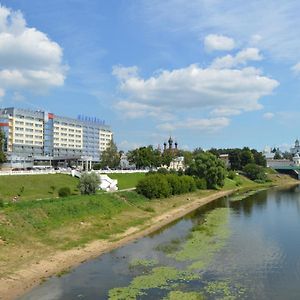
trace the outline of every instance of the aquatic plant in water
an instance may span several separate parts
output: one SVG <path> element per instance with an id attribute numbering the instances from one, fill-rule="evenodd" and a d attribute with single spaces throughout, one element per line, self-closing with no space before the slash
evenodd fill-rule
<path id="1" fill-rule="evenodd" d="M 146 289 L 147 290 L 155 288 L 164 289 L 168 289 L 175 288 L 179 283 L 192 281 L 193 280 L 199 279 L 199 275 L 189 272 L 170 267 L 155 267 L 149 274 L 145 275 L 138 276 L 133 279 L 129 286 L 111 289 L 109 292 L 109 300 L 122 300 L 135 299 L 139 296 L 143 295 L 147 295 Z"/>
<path id="2" fill-rule="evenodd" d="M 158 261 L 154 259 L 135 259 L 130 262 L 130 267 L 136 267 L 140 266 L 147 267 L 152 267 L 158 264 Z"/>
<path id="3" fill-rule="evenodd" d="M 167 251 L 166 255 L 180 262 L 187 262 L 187 267 L 191 270 L 201 270 L 212 260 L 214 255 L 223 247 L 230 234 L 228 225 L 229 217 L 229 208 L 218 208 L 208 213 L 205 217 L 205 222 L 193 228 L 191 233 L 188 235 L 186 240 L 180 240 L 183 246 L 176 239 L 176 243 L 170 243 L 171 247 L 171 251 Z M 150 289 L 159 289 L 171 291 L 165 299 L 175 300 L 180 298 L 180 300 L 189 299 L 204 299 L 201 294 L 194 292 L 186 292 L 178 291 L 182 283 L 188 283 L 193 280 L 199 280 L 201 275 L 197 272 L 178 269 L 174 267 L 163 266 L 161 267 L 154 267 L 148 274 L 135 277 L 127 287 L 114 288 L 109 291 L 109 299 L 114 300 L 131 299 L 135 299 L 140 296 L 148 294 Z M 223 296 L 230 297 L 224 285 L 209 283 L 205 291 L 208 295 L 212 294 L 213 290 L 218 291 L 223 287 Z M 142 266 L 151 267 L 158 263 L 152 260 L 139 260 L 132 261 L 131 265 L 136 266 Z"/>
<path id="4" fill-rule="evenodd" d="M 250 190 L 250 191 L 239 194 L 235 194 L 228 199 L 232 202 L 239 201 L 243 200 L 264 190 L 266 190 L 265 187 L 264 189 L 252 190 Z"/>
<path id="5" fill-rule="evenodd" d="M 166 298 L 162 299 L 165 300 L 203 300 L 204 298 L 204 296 L 203 295 L 196 292 L 187 292 L 175 291 L 171 291 Z"/>
<path id="6" fill-rule="evenodd" d="M 185 261 L 193 263 L 188 267 L 191 269 L 202 269 L 210 262 L 217 251 L 221 249 L 224 245 L 230 234 L 228 225 L 229 215 L 229 208 L 218 208 L 207 214 L 206 218 L 204 223 L 194 227 L 192 232 L 180 250 L 167 255 L 175 259 L 175 260 L 184 262 Z"/>
<path id="7" fill-rule="evenodd" d="M 228 281 L 223 281 L 209 282 L 204 289 L 207 294 L 214 297 L 214 299 L 233 300 L 241 298 L 244 295 L 246 290 L 242 287 L 231 283 L 230 280 L 226 280 Z"/>

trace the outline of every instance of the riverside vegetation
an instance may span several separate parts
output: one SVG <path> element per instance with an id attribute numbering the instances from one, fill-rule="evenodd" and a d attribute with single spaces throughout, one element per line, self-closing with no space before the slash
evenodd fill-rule
<path id="1" fill-rule="evenodd" d="M 93 195 L 72 195 L 61 198 L 46 199 L 41 201 L 31 200 L 25 197 L 25 191 L 29 192 L 29 187 L 31 183 L 27 185 L 25 176 L 12 176 L 8 178 L 13 186 L 12 179 L 18 184 L 18 177 L 22 177 L 22 186 L 24 186 L 24 200 L 16 203 L 6 203 L 0 209 L 0 277 L 4 278 L 14 272 L 25 268 L 46 258 L 45 254 L 49 255 L 77 247 L 81 247 L 95 240 L 116 240 L 118 234 L 123 233 L 130 227 L 144 227 L 147 221 L 168 211 L 175 207 L 179 207 L 187 203 L 188 198 L 190 202 L 211 194 L 215 194 L 215 190 L 202 189 L 209 185 L 217 189 L 229 190 L 236 189 L 255 189 L 259 187 L 290 181 L 289 177 L 275 174 L 267 175 L 274 181 L 260 184 L 248 179 L 241 175 L 226 177 L 226 170 L 220 166 L 213 166 L 216 173 L 203 169 L 203 164 L 199 164 L 189 171 L 192 176 L 178 174 L 151 174 L 143 178 L 137 186 L 139 194 L 135 192 L 101 193 Z M 161 196 L 168 198 L 155 199 L 161 195 L 150 195 L 148 199 L 142 193 L 143 182 L 152 181 L 159 183 L 161 178 L 168 192 Z M 182 280 L 186 276 L 190 280 L 194 280 L 195 274 L 189 273 L 203 264 L 203 257 L 189 257 L 191 263 L 187 270 L 171 272 L 176 280 Z M 72 184 L 71 193 L 78 192 L 78 180 L 61 174 L 63 180 L 70 180 Z M 162 280 L 169 280 L 165 276 L 165 270 L 158 266 L 154 271 Z M 175 260 L 185 256 L 181 253 L 192 253 L 187 241 L 186 250 L 177 253 L 176 257 L 172 256 Z M 198 177 L 197 174 L 203 174 L 216 179 L 215 183 L 209 182 L 203 177 Z M 51 187 L 45 185 L 47 192 L 43 192 L 44 196 L 53 195 L 58 192 L 57 188 L 50 195 Z M 175 300 L 179 292 L 175 291 L 167 297 Z M 199 161 L 213 156 L 200 154 Z M 199 235 L 195 233 L 194 242 L 201 243 Z M 38 177 L 28 176 L 28 180 L 38 180 Z M 139 289 L 134 285 L 135 293 L 140 293 Z M 58 182 L 52 183 L 55 187 L 59 186 Z M 220 172 L 216 177 L 212 175 Z M 210 249 L 207 253 L 215 250 Z"/>

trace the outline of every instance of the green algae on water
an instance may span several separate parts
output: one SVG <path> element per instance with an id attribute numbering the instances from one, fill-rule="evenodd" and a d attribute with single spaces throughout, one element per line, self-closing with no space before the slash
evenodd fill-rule
<path id="1" fill-rule="evenodd" d="M 204 298 L 204 296 L 203 295 L 196 292 L 187 292 L 175 291 L 171 291 L 166 298 L 162 299 L 165 300 L 203 300 Z"/>
<path id="2" fill-rule="evenodd" d="M 245 293 L 246 289 L 242 287 L 231 283 L 230 280 L 226 280 L 228 281 L 223 281 L 209 282 L 204 289 L 207 294 L 214 297 L 214 299 L 219 299 L 230 300 L 241 299 Z"/>
<path id="3" fill-rule="evenodd" d="M 154 259 L 135 259 L 130 262 L 130 267 L 136 267 L 140 266 L 145 267 L 152 267 L 156 265 L 158 265 L 158 261 Z"/>
<path id="4" fill-rule="evenodd" d="M 172 253 L 167 255 L 173 258 L 178 261 L 187 261 L 193 263 L 188 267 L 191 269 L 202 269 L 209 264 L 216 252 L 220 250 L 225 244 L 230 234 L 228 223 L 229 221 L 229 208 L 218 208 L 207 214 L 206 216 L 205 223 L 201 224 L 194 228 L 186 242 L 183 245 L 179 251 Z"/>
<path id="5" fill-rule="evenodd" d="M 156 267 L 148 274 L 139 276 L 133 279 L 129 286 L 111 289 L 109 292 L 109 300 L 119 300 L 136 299 L 138 296 L 147 295 L 147 290 L 155 288 L 168 290 L 176 287 L 179 283 L 183 283 L 198 279 L 199 279 L 199 275 L 186 271 L 181 270 L 171 267 Z"/>
<path id="6" fill-rule="evenodd" d="M 262 191 L 267 189 L 264 188 L 262 189 L 254 190 L 250 190 L 250 191 L 239 194 L 239 193 L 234 194 L 233 196 L 228 199 L 232 202 L 244 200 L 244 199 L 256 194 Z"/>

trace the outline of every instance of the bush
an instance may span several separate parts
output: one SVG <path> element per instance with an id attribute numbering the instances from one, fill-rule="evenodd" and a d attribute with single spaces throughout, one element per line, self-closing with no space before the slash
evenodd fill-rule
<path id="1" fill-rule="evenodd" d="M 236 176 L 236 172 L 232 170 L 228 172 L 228 176 L 227 177 L 232 180 L 234 180 Z"/>
<path id="2" fill-rule="evenodd" d="M 169 174 L 165 176 L 167 180 L 168 184 L 171 189 L 171 194 L 174 195 L 181 194 L 181 182 L 178 176 L 174 174 Z"/>
<path id="3" fill-rule="evenodd" d="M 4 206 L 4 200 L 2 199 L 0 199 L 0 208 L 3 208 Z"/>
<path id="4" fill-rule="evenodd" d="M 257 180 L 260 182 L 265 182 L 267 179 L 267 175 L 266 177 L 265 171 L 263 167 L 255 164 L 247 164 L 244 168 L 243 170 L 245 174 L 249 179 L 253 180 Z"/>
<path id="5" fill-rule="evenodd" d="M 185 175 L 183 176 L 177 177 L 180 179 L 181 185 L 181 193 L 185 193 L 192 192 L 196 190 L 196 184 L 194 178 L 190 176 Z"/>
<path id="6" fill-rule="evenodd" d="M 177 195 L 181 194 L 195 191 L 197 187 L 195 181 L 193 177 L 184 175 L 185 176 L 179 176 L 175 174 L 170 174 L 164 175 L 156 173 L 156 174 L 148 175 L 138 182 L 136 191 L 141 194 L 150 199 L 155 198 L 159 198 L 168 197 L 172 195 Z"/>
<path id="7" fill-rule="evenodd" d="M 197 189 L 204 190 L 208 189 L 207 188 L 207 183 L 205 179 L 206 178 L 202 178 L 194 177 L 194 179 Z"/>
<path id="8" fill-rule="evenodd" d="M 92 172 L 93 173 L 83 173 L 80 178 L 79 184 L 78 186 L 81 193 L 82 194 L 86 194 L 90 195 L 91 194 L 95 194 L 96 192 L 99 188 L 100 181 L 99 177 L 96 173 Z"/>
<path id="9" fill-rule="evenodd" d="M 159 168 L 157 171 L 157 173 L 161 174 L 165 174 L 164 175 L 169 173 L 168 169 L 164 168 Z"/>
<path id="10" fill-rule="evenodd" d="M 145 177 L 139 181 L 137 185 L 136 190 L 139 194 L 141 194 L 150 199 L 155 198 L 160 198 L 169 197 L 172 193 L 172 191 L 168 183 L 166 176 L 159 174 L 154 174 Z"/>
<path id="11" fill-rule="evenodd" d="M 71 195 L 71 191 L 69 187 L 63 187 L 59 189 L 58 192 L 59 197 L 66 197 Z"/>

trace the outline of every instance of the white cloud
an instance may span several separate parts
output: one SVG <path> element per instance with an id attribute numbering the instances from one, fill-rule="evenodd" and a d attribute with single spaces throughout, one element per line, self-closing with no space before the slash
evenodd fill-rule
<path id="1" fill-rule="evenodd" d="M 238 115 L 242 112 L 240 110 L 232 108 L 228 108 L 224 107 L 222 108 L 217 108 L 211 111 L 211 115 L 216 116 L 231 116 Z"/>
<path id="2" fill-rule="evenodd" d="M 25 100 L 26 99 L 25 96 L 18 92 L 14 92 L 12 96 L 12 100 L 17 102 L 21 102 Z"/>
<path id="3" fill-rule="evenodd" d="M 205 36 L 204 43 L 205 49 L 208 51 L 213 51 L 217 50 L 220 51 L 231 50 L 235 48 L 235 42 L 233 39 L 223 35 L 212 34 Z"/>
<path id="4" fill-rule="evenodd" d="M 256 45 L 260 43 L 258 42 L 261 42 L 263 38 L 262 36 L 258 34 L 255 34 L 251 36 L 250 43 L 252 45 Z"/>
<path id="5" fill-rule="evenodd" d="M 113 107 L 115 108 L 122 113 L 123 116 L 129 118 L 133 119 L 135 118 L 150 117 L 159 118 L 160 120 L 165 121 L 172 120 L 174 117 L 174 115 L 170 113 L 164 111 L 161 107 L 157 107 L 141 103 L 136 102 L 124 101 L 120 101 Z"/>
<path id="6" fill-rule="evenodd" d="M 216 58 L 213 62 L 211 66 L 214 68 L 230 68 L 235 67 L 241 65 L 245 65 L 250 61 L 259 61 L 263 59 L 262 55 L 260 54 L 259 49 L 255 48 L 249 48 L 242 50 L 235 55 L 236 56 L 228 55 L 218 58 Z"/>
<path id="7" fill-rule="evenodd" d="M 271 56 L 284 61 L 289 60 L 299 60 L 300 36 L 299 1 L 297 0 L 282 1 L 280 0 L 253 0 L 249 1 L 239 0 L 224 1 L 214 0 L 197 0 L 193 1 L 173 0 L 153 0 L 146 2 L 136 3 L 134 7 L 136 16 L 141 19 L 149 26 L 170 32 L 179 32 L 186 35 L 189 33 L 204 36 L 206 32 L 221 32 L 233 38 L 241 44 L 245 44 L 249 42 L 249 38 L 257 36 L 259 41 L 260 49 L 271 54 Z"/>
<path id="8" fill-rule="evenodd" d="M 263 118 L 269 120 L 273 119 L 275 116 L 275 114 L 271 112 L 268 112 L 263 114 Z"/>
<path id="9" fill-rule="evenodd" d="M 129 150 L 138 148 L 142 146 L 142 144 L 128 141 L 129 140 L 125 140 L 121 141 L 118 145 L 118 147 L 121 151 L 122 150 L 128 151 Z"/>
<path id="10" fill-rule="evenodd" d="M 22 13 L 18 11 L 14 11 L 0 5 L 0 88 L 5 89 L 17 90 L 20 89 L 28 89 L 36 91 L 44 91 L 51 87 L 60 86 L 64 84 L 66 68 L 62 63 L 63 49 L 55 42 L 51 41 L 46 34 L 37 30 L 36 28 L 28 27 Z"/>
<path id="11" fill-rule="evenodd" d="M 295 73 L 293 74 L 297 74 L 296 75 L 300 74 L 300 62 L 296 64 L 290 69 Z"/>
<path id="12" fill-rule="evenodd" d="M 198 119 L 188 119 L 183 121 L 170 123 L 163 123 L 158 125 L 157 128 L 161 130 L 168 131 L 173 131 L 177 129 L 188 129 L 200 131 L 215 131 L 223 128 L 229 125 L 230 121 L 228 118 L 214 118 L 208 119 L 210 118 Z"/>
<path id="13" fill-rule="evenodd" d="M 251 67 L 240 69 L 228 69 L 200 68 L 198 65 L 194 64 L 185 68 L 172 70 L 165 70 L 154 76 L 144 79 L 137 74 L 121 79 L 119 87 L 126 100 L 119 101 L 116 106 L 132 117 L 144 117 L 146 114 L 154 117 L 159 117 L 163 112 L 173 114 L 177 111 L 192 111 L 199 109 L 204 109 L 208 110 L 213 114 L 220 116 L 235 115 L 241 112 L 260 109 L 262 106 L 259 102 L 260 98 L 267 95 L 270 95 L 279 83 L 275 80 L 262 75 L 260 70 Z M 126 68 L 120 67 L 116 67 L 113 72 L 126 73 Z"/>

